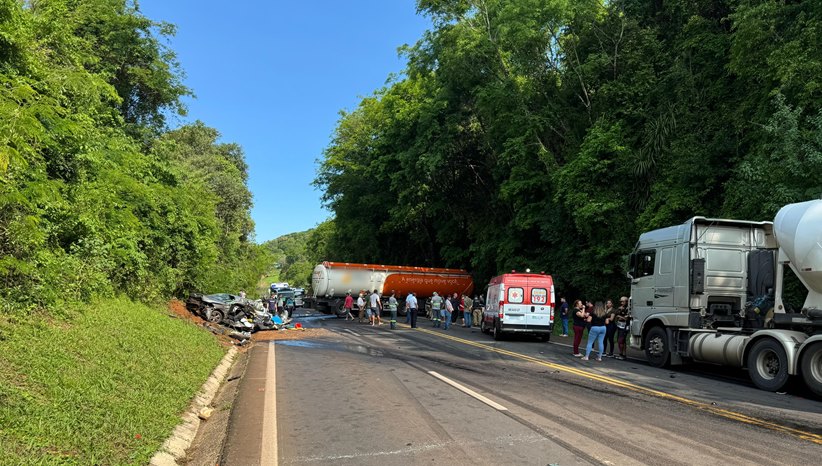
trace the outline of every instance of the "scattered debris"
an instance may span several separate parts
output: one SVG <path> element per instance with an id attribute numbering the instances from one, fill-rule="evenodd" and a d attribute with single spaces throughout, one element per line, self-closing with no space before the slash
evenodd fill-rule
<path id="1" fill-rule="evenodd" d="M 204 407 L 199 411 L 198 416 L 200 419 L 204 420 L 208 420 L 212 415 L 214 410 L 210 407 Z"/>
<path id="2" fill-rule="evenodd" d="M 282 331 L 262 332 L 257 332 L 252 335 L 252 341 L 266 341 L 289 340 L 294 340 L 329 337 L 333 335 L 333 333 L 325 329 L 319 328 L 303 328 L 301 329 L 287 329 Z"/>

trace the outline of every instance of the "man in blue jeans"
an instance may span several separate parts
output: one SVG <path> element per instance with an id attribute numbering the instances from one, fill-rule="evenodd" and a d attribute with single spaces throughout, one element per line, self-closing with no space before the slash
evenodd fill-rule
<path id="1" fill-rule="evenodd" d="M 463 294 L 462 298 L 464 306 L 464 312 L 463 310 L 464 320 L 465 324 L 464 327 L 471 328 L 473 323 L 472 320 L 472 314 L 473 302 L 469 296 Z"/>
<path id="2" fill-rule="evenodd" d="M 449 326 L 451 322 L 451 317 L 454 310 L 453 301 L 450 299 L 445 299 L 445 305 L 442 311 L 442 318 L 444 325 L 444 330 L 448 330 Z"/>
<path id="3" fill-rule="evenodd" d="M 567 302 L 564 296 L 560 297 L 561 304 L 559 312 L 562 325 L 562 332 L 561 337 L 567 337 L 569 328 L 568 326 L 569 320 L 569 307 Z"/>

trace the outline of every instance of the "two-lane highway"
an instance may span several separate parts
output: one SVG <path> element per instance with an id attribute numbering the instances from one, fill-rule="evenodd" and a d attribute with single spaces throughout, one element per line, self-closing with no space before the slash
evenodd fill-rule
<path id="1" fill-rule="evenodd" d="M 336 464 L 708 464 L 803 464 L 814 460 L 822 450 L 822 403 L 798 396 L 767 393 L 738 382 L 681 371 L 658 370 L 636 361 L 582 361 L 571 356 L 564 339 L 546 344 L 526 339 L 496 342 L 472 328 L 434 329 L 422 318 L 419 329 L 376 327 L 333 319 L 320 322 L 328 332 L 320 338 L 259 344 L 252 348 L 247 369 L 234 404 L 222 464 L 300 464 L 332 462 Z"/>

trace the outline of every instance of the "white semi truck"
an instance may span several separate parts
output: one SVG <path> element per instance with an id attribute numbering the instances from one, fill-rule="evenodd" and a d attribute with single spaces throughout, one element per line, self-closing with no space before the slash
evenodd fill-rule
<path id="1" fill-rule="evenodd" d="M 754 384 L 763 390 L 777 391 L 784 387 L 790 375 L 800 376 L 812 392 L 822 397 L 822 199 L 784 206 L 772 222 L 756 222 L 695 217 L 682 224 L 641 234 L 630 260 L 632 322 L 630 326 L 630 346 L 644 351 L 650 364 L 660 367 L 694 361 L 746 368 Z M 787 267 L 791 269 L 808 292 L 802 307 L 794 309 L 782 300 Z"/>

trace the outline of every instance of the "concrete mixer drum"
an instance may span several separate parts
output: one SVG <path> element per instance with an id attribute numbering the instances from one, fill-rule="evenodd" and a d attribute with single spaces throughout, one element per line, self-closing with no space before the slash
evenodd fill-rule
<path id="1" fill-rule="evenodd" d="M 808 294 L 803 309 L 822 309 L 822 200 L 814 200 L 805 202 L 787 205 L 778 212 L 774 221 L 774 232 L 780 248 L 780 262 L 788 261 L 791 268 L 799 279 L 808 290 Z"/>

